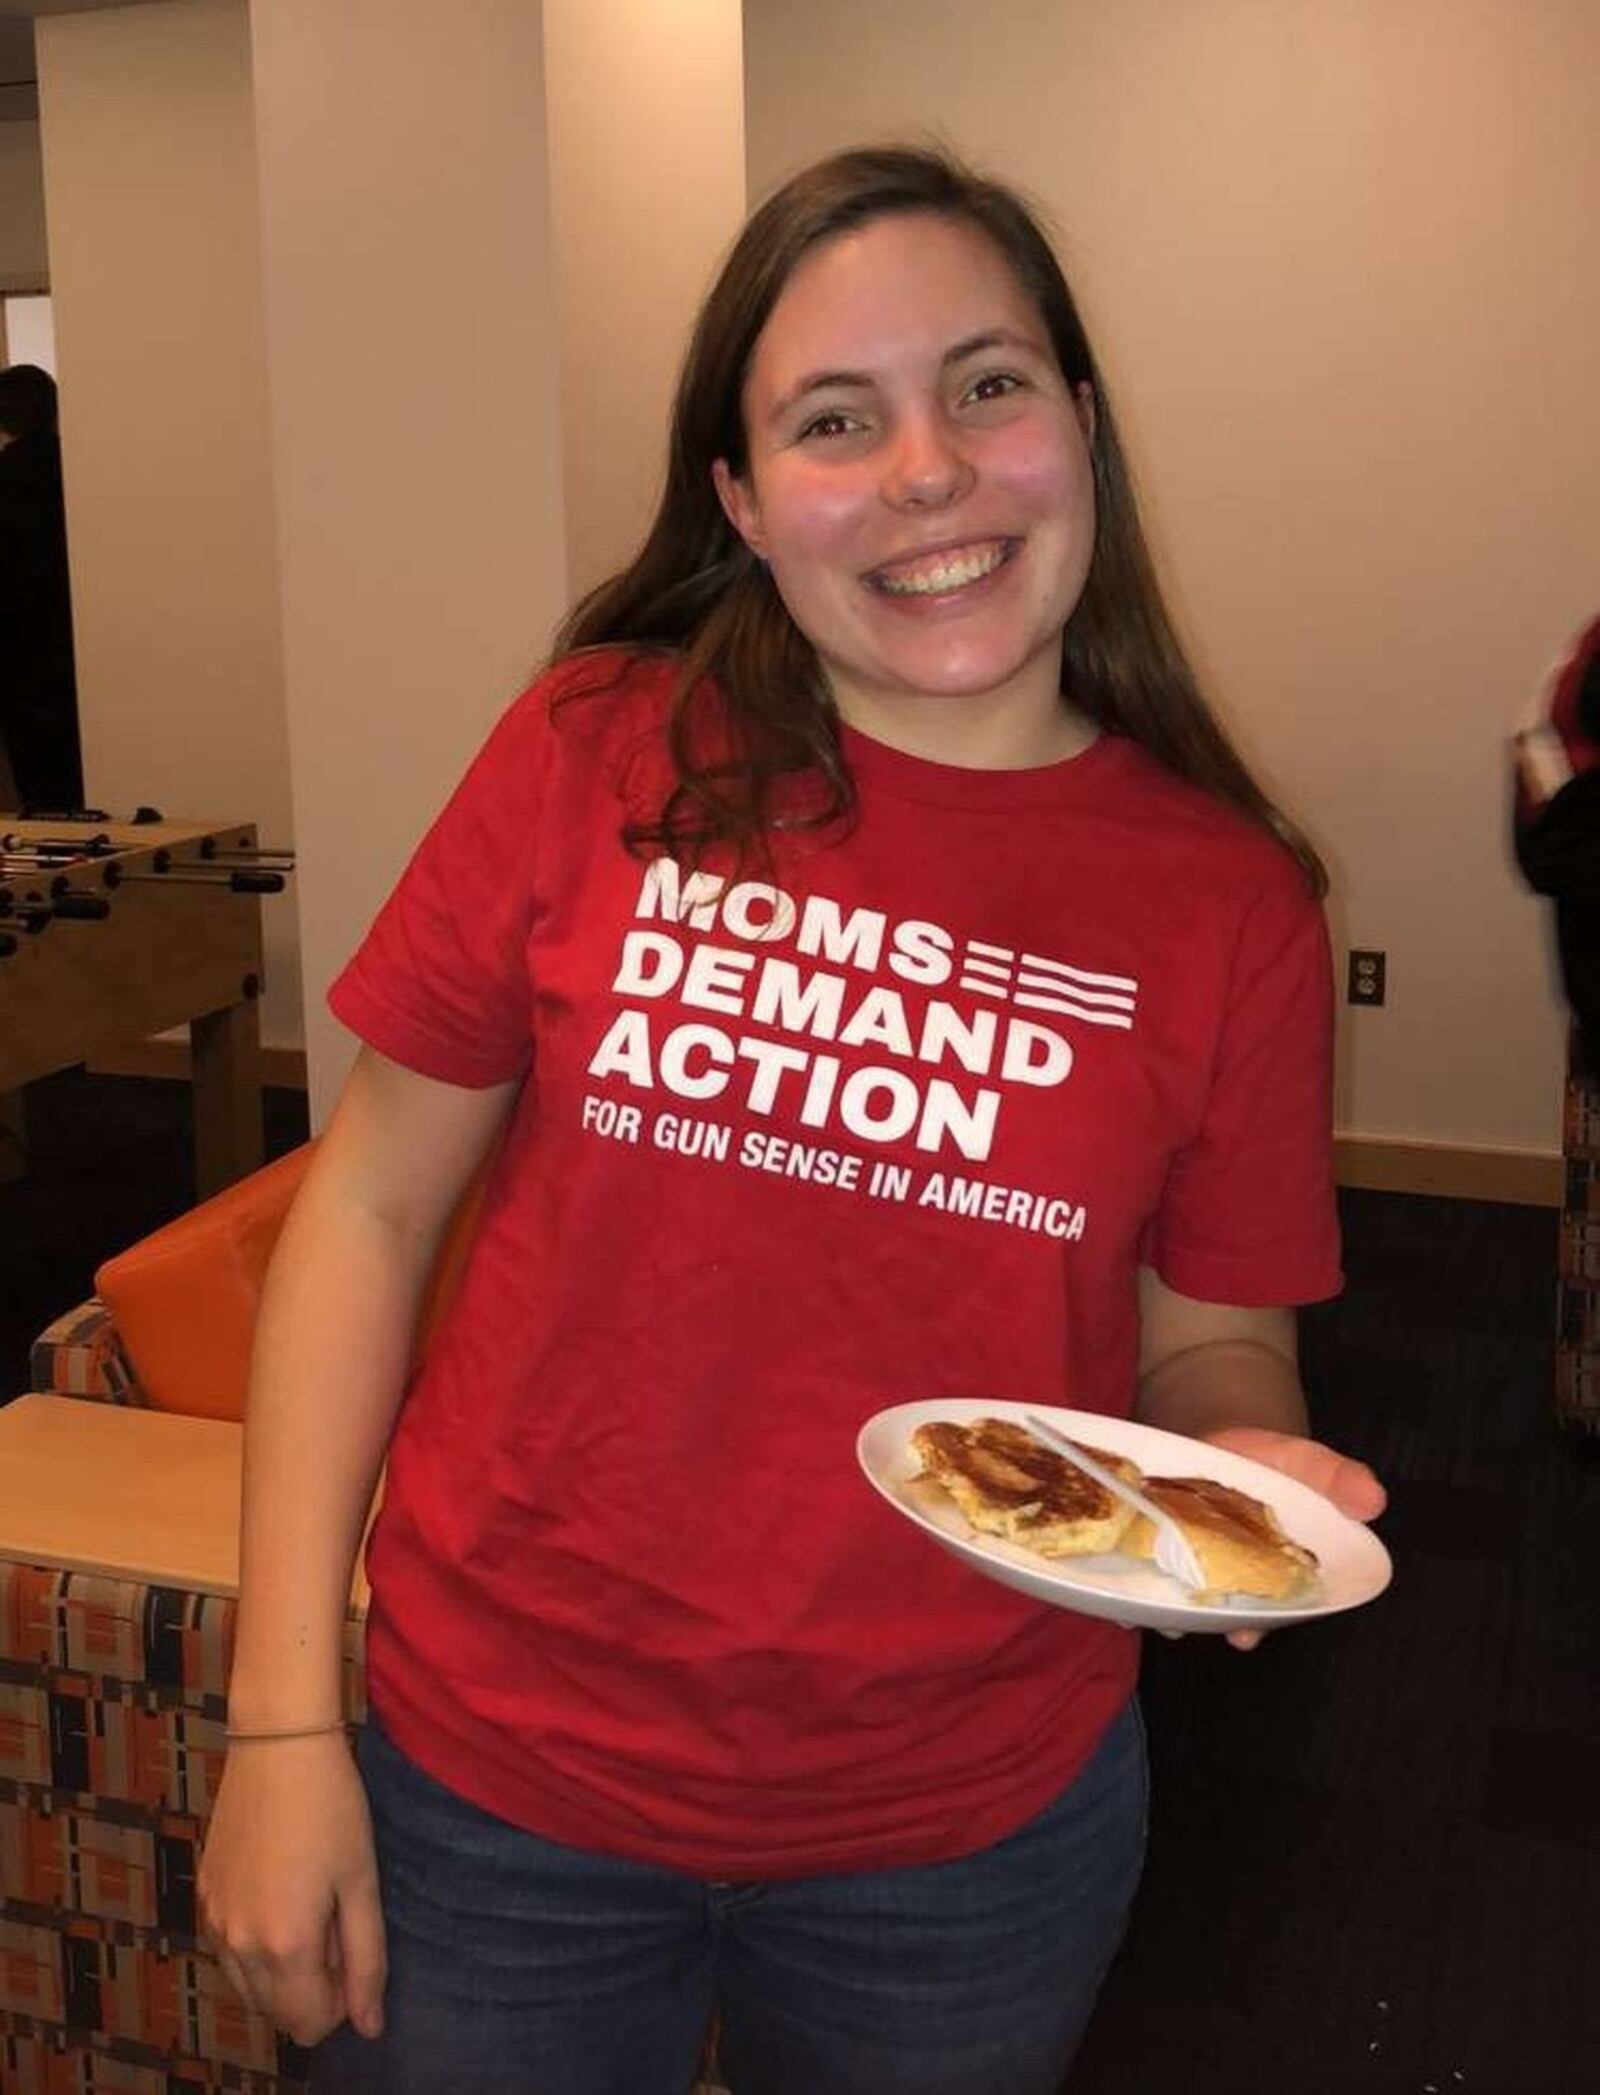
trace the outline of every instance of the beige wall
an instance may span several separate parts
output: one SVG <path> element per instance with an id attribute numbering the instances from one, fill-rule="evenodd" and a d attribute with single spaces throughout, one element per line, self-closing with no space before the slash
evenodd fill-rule
<path id="1" fill-rule="evenodd" d="M 1385 1011 L 1344 1014 L 1340 1120 L 1352 1132 L 1537 1150 L 1557 1148 L 1559 1035 L 1541 907 L 1515 887 L 1504 846 L 1503 736 L 1510 716 L 1569 630 L 1600 603 L 1599 279 L 1593 265 L 1600 140 L 1592 120 L 1600 19 L 1590 0 L 1343 0 L 996 0 L 982 12 L 979 64 L 971 9 L 942 0 L 746 0 L 747 131 L 752 194 L 812 155 L 862 138 L 940 132 L 1032 190 L 1052 211 L 1143 477 L 1154 534 L 1198 658 L 1248 754 L 1313 829 L 1336 869 L 1335 937 L 1388 949 L 1391 999 Z"/>
<path id="2" fill-rule="evenodd" d="M 568 565 L 574 595 L 616 569 L 634 548 L 650 516 L 664 464 L 664 436 L 676 368 L 701 295 L 743 216 L 745 194 L 740 0 L 544 0 L 554 250 L 558 284 Z"/>
<path id="3" fill-rule="evenodd" d="M 352 1049 L 323 1009 L 322 994 L 467 760 L 545 646 L 566 594 L 557 366 L 549 237 L 540 8 L 526 0 L 461 0 L 447 11 L 426 0 L 270 0 L 253 17 L 278 535 L 296 817 L 302 852 L 299 891 L 314 1113 L 323 1114 Z"/>
<path id="4" fill-rule="evenodd" d="M 41 114 L 86 780 L 90 801 L 118 814 L 147 802 L 173 817 L 257 822 L 267 843 L 292 839 L 271 502 L 248 29 L 244 0 L 180 0 L 42 21 L 38 27 Z M 300 996 L 290 897 L 265 904 L 268 947 L 267 1039 L 298 1038 Z"/>
<path id="5" fill-rule="evenodd" d="M 269 315 L 256 285 L 250 75 L 244 0 L 184 0 L 41 24 L 44 111 L 92 790 L 289 827 L 277 650 L 286 644 L 313 1053 L 323 1102 L 349 1050 L 321 1014 L 321 990 L 472 747 L 543 646 L 567 596 L 621 557 L 648 513 L 670 376 L 697 293 L 739 210 L 732 0 L 663 9 L 617 0 L 465 0 L 446 15 L 425 0 L 272 0 L 253 20 Z M 1584 86 L 1600 56 L 1600 19 L 1584 1 L 1349 0 L 995 1 L 975 66 L 970 13 L 947 0 L 745 0 L 751 185 L 839 142 L 937 127 L 1036 190 L 1053 210 L 1144 474 L 1153 529 L 1197 654 L 1250 756 L 1309 822 L 1337 869 L 1336 934 L 1390 951 L 1391 1007 L 1345 1017 L 1340 1118 L 1355 1133 L 1553 1150 L 1559 1028 L 1539 906 L 1514 886 L 1502 846 L 1502 730 L 1521 696 L 1594 597 L 1600 419 L 1589 368 L 1600 331 L 1587 211 L 1600 171 Z M 295 1037 L 288 933 L 274 961 L 273 1037 Z M 283 618 L 269 517 L 274 472 Z"/>
<path id="6" fill-rule="evenodd" d="M 40 128 L 37 121 L 18 119 L 0 122 L 0 290 L 19 286 L 33 288 L 45 282 L 46 258 Z"/>

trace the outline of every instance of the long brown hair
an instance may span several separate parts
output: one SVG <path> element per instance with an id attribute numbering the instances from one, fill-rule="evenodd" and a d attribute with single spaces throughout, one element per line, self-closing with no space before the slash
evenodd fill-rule
<path id="1" fill-rule="evenodd" d="M 1086 583 L 1064 632 L 1062 691 L 1095 724 L 1141 743 L 1160 763 L 1273 832 L 1300 861 L 1319 894 L 1327 880 L 1313 847 L 1263 793 L 1208 707 L 1167 612 L 1140 522 L 1131 477 L 1103 380 L 1060 265 L 1040 226 L 1018 195 L 941 151 L 891 146 L 849 150 L 813 165 L 782 185 L 747 221 L 700 312 L 676 390 L 664 491 L 647 539 L 629 566 L 585 595 L 556 636 L 555 655 L 609 645 L 668 652 L 681 660 L 667 736 L 676 784 L 657 816 L 635 820 L 625 832 L 631 846 L 697 855 L 715 843 L 763 854 L 779 782 L 806 774 L 822 787 L 808 818 L 821 826 L 850 817 L 855 792 L 840 752 L 837 716 L 816 654 L 789 616 L 768 573 L 728 522 L 713 487 L 712 464 L 721 457 L 737 475 L 749 464 L 741 400 L 755 345 L 781 292 L 803 255 L 823 241 L 888 214 L 926 211 L 968 221 L 993 240 L 1038 308 L 1069 386 L 1092 388 L 1096 538 Z M 725 711 L 714 734 L 697 710 L 712 688 Z"/>

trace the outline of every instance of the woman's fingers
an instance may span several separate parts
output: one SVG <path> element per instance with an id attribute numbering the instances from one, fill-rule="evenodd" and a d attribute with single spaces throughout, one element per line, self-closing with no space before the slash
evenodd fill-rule
<path id="1" fill-rule="evenodd" d="M 299 2044 L 310 2048 L 344 2021 L 343 1990 L 319 1947 L 273 1961 L 271 1967 L 272 2019 Z"/>
<path id="2" fill-rule="evenodd" d="M 1376 1474 L 1364 1463 L 1346 1456 L 1339 1456 L 1339 1472 L 1331 1483 L 1328 1494 L 1339 1508 L 1354 1518 L 1367 1521 L 1377 1518 L 1387 1506 L 1387 1491 Z"/>
<path id="3" fill-rule="evenodd" d="M 306 2047 L 318 2042 L 344 2019 L 343 1988 L 319 1952 L 312 1950 L 281 1954 L 231 1947 L 213 1938 L 213 1946 L 220 1969 L 242 2001 Z"/>
<path id="4" fill-rule="evenodd" d="M 1319 1491 L 1350 1517 L 1365 1521 L 1375 1518 L 1384 1510 L 1387 1494 L 1375 1474 L 1366 1464 L 1316 1441 L 1305 1441 L 1300 1464 L 1290 1472 Z M 1276 1465 L 1289 1470 L 1288 1462 Z"/>
<path id="5" fill-rule="evenodd" d="M 258 1943 L 230 1942 L 219 1933 L 207 1931 L 221 1971 L 242 2001 L 304 2045 L 314 2044 L 344 2019 L 343 1990 L 338 1973 L 329 1965 L 321 1943 L 268 1949 Z"/>
<path id="6" fill-rule="evenodd" d="M 368 1816 L 359 1777 L 342 1739 L 331 1752 L 323 1739 L 230 1756 L 203 1849 L 198 1890 L 203 1926 L 225 1976 L 246 2003 L 304 2045 L 317 2043 L 349 2015 L 370 2035 L 380 2026 L 384 1973 L 384 1935 Z"/>
<path id="7" fill-rule="evenodd" d="M 1223 1429 L 1206 1436 L 1216 1445 L 1231 1449 L 1293 1477 L 1320 1492 L 1350 1517 L 1366 1521 L 1376 1518 L 1384 1509 L 1387 1495 L 1379 1479 L 1365 1463 L 1312 1439 L 1261 1428 L 1242 1427 Z"/>
<path id="8" fill-rule="evenodd" d="M 341 1975 L 345 2014 L 362 2036 L 376 2038 L 383 2028 L 383 1999 L 387 1972 L 386 1939 L 376 1878 L 345 1890 L 332 1926 L 329 1962 Z"/>
<path id="9" fill-rule="evenodd" d="M 244 1960 L 219 1943 L 213 1944 L 219 1967 L 231 1988 L 244 2003 L 262 2015 L 271 2016 L 270 1988 L 259 1997 L 251 1973 Z"/>

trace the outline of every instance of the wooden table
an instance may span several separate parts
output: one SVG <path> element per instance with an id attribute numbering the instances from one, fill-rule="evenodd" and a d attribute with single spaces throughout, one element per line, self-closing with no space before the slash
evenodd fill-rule
<path id="1" fill-rule="evenodd" d="M 117 1406 L 53 1394 L 28 1394 L 0 1408 L 0 1558 L 232 1597 L 237 1594 L 242 1429 L 239 1424 Z M 352 1591 L 352 1613 L 364 1614 L 368 1589 L 358 1560 Z"/>
<path id="2" fill-rule="evenodd" d="M 187 1023 L 191 1040 L 197 1192 L 202 1199 L 258 1167 L 263 1157 L 259 1006 L 263 966 L 259 895 L 229 892 L 224 879 L 206 874 L 205 850 L 252 852 L 257 838 L 253 825 L 28 821 L 0 812 L 0 834 L 32 843 L 62 839 L 84 844 L 103 836 L 113 848 L 30 875 L 0 868 L 0 882 L 17 905 L 48 900 L 55 881 L 110 903 L 103 921 L 52 921 L 36 934 L 19 932 L 15 918 L 0 919 L 0 930 L 16 938 L 16 950 L 0 960 L 0 1125 L 21 1129 L 18 1108 L 4 1099 L 34 1079 L 79 1063 L 121 1042 Z"/>

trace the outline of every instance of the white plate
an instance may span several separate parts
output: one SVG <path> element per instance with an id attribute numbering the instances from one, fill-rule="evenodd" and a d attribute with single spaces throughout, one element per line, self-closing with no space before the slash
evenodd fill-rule
<path id="1" fill-rule="evenodd" d="M 860 1431 L 856 1453 L 867 1478 L 890 1504 L 977 1571 L 1048 1603 L 1131 1626 L 1219 1633 L 1249 1628 L 1274 1628 L 1350 1609 L 1373 1599 L 1385 1589 L 1393 1572 L 1388 1552 L 1369 1528 L 1341 1513 L 1323 1495 L 1269 1467 L 1225 1449 L 1133 1421 L 1061 1408 L 990 1399 L 945 1400 L 904 1403 L 874 1415 Z M 1318 1557 L 1320 1598 L 1287 1604 L 1238 1597 L 1220 1605 L 1200 1605 L 1186 1598 L 1184 1588 L 1148 1563 L 1109 1554 L 1050 1560 L 1000 1539 L 979 1534 L 938 1487 L 908 1492 L 921 1467 L 910 1442 L 915 1428 L 938 1420 L 962 1424 L 988 1416 L 1022 1422 L 1031 1410 L 1070 1436 L 1135 1460 L 1148 1475 L 1198 1476 L 1234 1486 L 1264 1501 L 1273 1509 L 1291 1538 Z"/>

